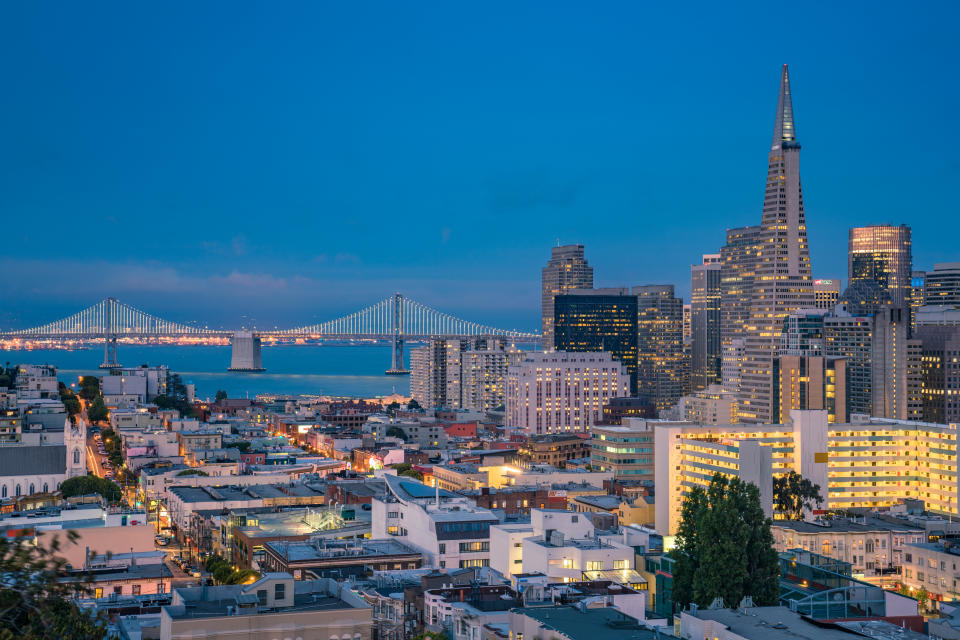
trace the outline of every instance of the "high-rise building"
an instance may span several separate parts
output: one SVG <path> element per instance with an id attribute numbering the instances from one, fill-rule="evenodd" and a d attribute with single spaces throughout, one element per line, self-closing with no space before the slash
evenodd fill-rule
<path id="1" fill-rule="evenodd" d="M 796 135 L 788 70 L 785 64 L 782 70 L 772 145 L 770 150 L 764 202 L 755 271 L 749 297 L 749 315 L 745 337 L 745 358 L 741 379 L 740 417 L 742 421 L 764 423 L 771 421 L 774 407 L 774 388 L 773 361 L 779 349 L 784 318 L 795 310 L 814 308 L 815 303 L 799 168 L 800 147 Z"/>
<path id="2" fill-rule="evenodd" d="M 818 309 L 831 310 L 837 305 L 840 297 L 841 287 L 841 279 L 833 278 L 835 279 L 818 279 L 814 280 L 815 307 Z"/>
<path id="3" fill-rule="evenodd" d="M 914 270 L 911 275 L 911 334 L 916 328 L 916 316 L 919 309 L 925 304 L 924 299 L 925 280 L 926 274 L 924 271 L 920 271 Z"/>
<path id="4" fill-rule="evenodd" d="M 720 383 L 722 354 L 721 347 L 721 276 L 722 266 L 720 254 L 704 254 L 701 264 L 691 266 L 690 338 L 691 369 L 690 376 L 690 389 L 701 390 L 711 385 Z"/>
<path id="5" fill-rule="evenodd" d="M 922 420 L 921 371 L 921 342 L 909 339 L 909 310 L 898 307 L 882 310 L 874 317 L 874 328 L 871 345 L 871 415 L 875 417 L 908 420 Z"/>
<path id="6" fill-rule="evenodd" d="M 685 386 L 686 368 L 682 337 L 682 299 L 674 297 L 674 285 L 647 285 L 634 287 L 631 292 L 637 297 L 638 311 L 638 339 L 637 346 L 638 356 L 637 393 L 642 396 L 649 396 L 660 411 L 673 407 L 682 395 Z"/>
<path id="7" fill-rule="evenodd" d="M 850 284 L 862 280 L 874 282 L 889 293 L 892 306 L 900 308 L 909 307 L 911 294 L 912 254 L 911 229 L 906 225 L 874 225 L 870 226 L 851 228 L 849 232 L 848 257 L 848 280 Z"/>
<path id="8" fill-rule="evenodd" d="M 558 351 L 575 352 L 609 352 L 615 360 L 623 364 L 630 378 L 630 392 L 636 394 L 637 382 L 637 367 L 638 319 L 637 296 L 631 295 L 628 288 L 607 288 L 587 290 L 574 289 L 554 297 L 554 349 Z"/>
<path id="9" fill-rule="evenodd" d="M 776 421 L 782 424 L 788 423 L 790 419 L 790 412 L 794 410 L 826 410 L 829 423 L 842 422 L 846 421 L 846 359 L 817 356 L 780 354 L 774 361 L 775 385 L 776 394 L 775 417 Z"/>
<path id="10" fill-rule="evenodd" d="M 744 360 L 744 338 L 750 317 L 750 310 L 753 282 L 756 272 L 761 227 L 757 226 L 726 230 L 726 243 L 721 249 L 721 323 L 722 383 L 728 390 L 740 394 L 742 367 Z"/>
<path id="11" fill-rule="evenodd" d="M 613 360 L 612 355 L 604 352 L 584 353 L 553 352 L 529 352 L 522 361 L 508 370 L 506 389 L 506 426 L 524 430 L 529 435 L 563 432 L 582 432 L 602 420 L 602 409 L 612 398 L 628 396 L 629 377 L 624 366 Z"/>
<path id="12" fill-rule="evenodd" d="M 915 338 L 921 344 L 922 412 L 924 421 L 940 423 L 960 423 L 960 324 L 922 324 L 918 323 Z"/>
<path id="13" fill-rule="evenodd" d="M 469 339 L 434 339 L 425 346 L 412 349 L 410 353 L 411 373 L 411 397 L 424 407 L 433 408 L 490 410 L 502 406 L 504 399 L 504 382 L 508 366 L 519 362 L 525 354 L 501 338 L 473 338 Z"/>
<path id="14" fill-rule="evenodd" d="M 653 480 L 654 469 L 653 450 L 653 431 L 644 420 L 627 419 L 623 425 L 600 425 L 590 428 L 591 465 L 595 471 L 611 471 L 616 479 Z"/>
<path id="15" fill-rule="evenodd" d="M 542 337 L 544 348 L 550 350 L 554 342 L 553 330 L 554 316 L 554 297 L 571 289 L 593 289 L 594 277 L 593 270 L 585 258 L 583 245 L 565 245 L 551 248 L 551 260 L 542 270 Z"/>
<path id="16" fill-rule="evenodd" d="M 842 419 L 847 420 L 851 414 L 872 415 L 872 354 L 874 318 L 867 316 L 858 316 L 839 313 L 825 316 L 823 331 L 823 354 L 828 357 L 846 358 L 846 407 L 847 415 Z"/>
<path id="17" fill-rule="evenodd" d="M 697 424 L 735 424 L 739 422 L 737 411 L 737 394 L 725 389 L 722 385 L 712 385 L 704 389 L 683 396 L 678 403 L 677 412 L 679 419 Z"/>
<path id="18" fill-rule="evenodd" d="M 933 271 L 926 272 L 923 292 L 925 305 L 960 306 L 960 262 L 936 263 Z"/>

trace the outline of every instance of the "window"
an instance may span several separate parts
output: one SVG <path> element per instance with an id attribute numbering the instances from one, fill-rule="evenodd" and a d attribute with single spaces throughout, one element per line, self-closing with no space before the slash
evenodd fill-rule
<path id="1" fill-rule="evenodd" d="M 586 561 L 586 570 L 590 571 L 591 570 L 603 570 L 603 560 L 597 561 Z"/>
<path id="2" fill-rule="evenodd" d="M 476 552 L 489 551 L 489 541 L 479 541 L 475 542 L 459 543 L 459 550 L 461 553 Z"/>
<path id="3" fill-rule="evenodd" d="M 572 568 L 572 559 L 568 558 L 564 558 L 562 561 L 562 567 L 567 569 Z"/>
<path id="4" fill-rule="evenodd" d="M 122 585 L 118 585 L 113 587 L 113 593 L 117 595 L 122 595 L 123 589 Z"/>
<path id="5" fill-rule="evenodd" d="M 620 570 L 627 569 L 627 560 L 613 560 L 613 569 Z"/>
<path id="6" fill-rule="evenodd" d="M 161 582 L 162 583 L 157 583 L 156 588 L 156 593 L 161 594 L 165 593 L 165 584 Z"/>
<path id="7" fill-rule="evenodd" d="M 96 587 L 94 593 L 95 598 L 102 598 L 103 596 L 103 588 L 101 587 Z"/>
<path id="8" fill-rule="evenodd" d="M 445 543 L 441 543 L 437 546 L 440 554 L 445 554 L 446 552 Z"/>
<path id="9" fill-rule="evenodd" d="M 267 592 L 265 589 L 257 590 L 258 601 L 261 606 L 265 606 L 267 603 Z"/>
<path id="10" fill-rule="evenodd" d="M 131 588 L 131 594 L 134 595 L 140 595 L 141 593 L 141 585 L 137 584 L 133 584 Z"/>
<path id="11" fill-rule="evenodd" d="M 274 593 L 275 600 L 283 600 L 285 597 L 285 583 L 277 583 L 275 586 L 275 595 Z"/>

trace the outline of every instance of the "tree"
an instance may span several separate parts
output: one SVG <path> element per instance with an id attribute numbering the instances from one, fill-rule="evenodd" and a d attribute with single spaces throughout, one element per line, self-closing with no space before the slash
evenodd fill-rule
<path id="1" fill-rule="evenodd" d="M 394 437 L 402 439 L 405 443 L 409 438 L 403 429 L 397 426 L 392 426 L 387 429 L 385 436 L 390 437 Z"/>
<path id="2" fill-rule="evenodd" d="M 83 610 L 72 600 L 76 597 L 89 594 L 90 590 L 86 582 L 60 581 L 67 562 L 58 555 L 61 541 L 57 536 L 46 546 L 21 538 L 0 537 L 0 607 L 0 640 L 100 640 L 106 636 L 106 625 L 104 620 Z M 67 532 L 67 542 L 74 543 L 78 536 L 73 532 Z"/>
<path id="3" fill-rule="evenodd" d="M 169 373 L 166 382 L 166 393 L 156 396 L 152 401 L 161 409 L 176 409 L 184 418 L 195 417 L 195 411 L 191 403 L 187 401 L 186 387 L 179 375 L 174 373 Z"/>
<path id="4" fill-rule="evenodd" d="M 59 393 L 61 401 L 62 401 L 67 412 L 72 421 L 75 420 L 75 416 L 81 412 L 81 404 L 76 394 L 61 381 L 59 384 Z"/>
<path id="5" fill-rule="evenodd" d="M 176 474 L 177 477 L 186 476 L 209 476 L 209 474 L 201 470 L 197 469 L 186 469 Z"/>
<path id="6" fill-rule="evenodd" d="M 705 607 L 721 596 L 726 606 L 736 607 L 744 596 L 751 596 L 756 606 L 776 605 L 779 599 L 779 560 L 773 545 L 770 519 L 765 517 L 760 502 L 759 489 L 753 484 L 715 474 L 706 490 L 700 487 L 693 488 L 684 501 L 674 550 L 670 553 L 675 562 L 673 573 L 673 599 L 678 606 L 685 607 L 692 602 Z"/>
<path id="7" fill-rule="evenodd" d="M 215 395 L 214 402 L 219 402 L 228 398 L 227 392 L 224 390 L 217 390 Z"/>
<path id="8" fill-rule="evenodd" d="M 93 494 L 99 494 L 110 503 L 115 503 L 120 501 L 122 497 L 122 492 L 120 487 L 115 483 L 107 479 L 90 475 L 69 478 L 61 483 L 60 490 L 64 498 Z"/>
<path id="9" fill-rule="evenodd" d="M 87 415 L 91 423 L 96 423 L 108 420 L 109 416 L 108 410 L 101 396 L 97 396 L 90 405 L 87 410 Z"/>
<path id="10" fill-rule="evenodd" d="M 86 401 L 91 402 L 96 398 L 101 397 L 100 382 L 98 378 L 94 376 L 83 376 L 80 380 L 80 391 L 79 395 Z"/>
<path id="11" fill-rule="evenodd" d="M 249 582 L 258 578 L 260 574 L 254 570 L 246 569 L 234 570 L 233 566 L 224 558 L 218 555 L 214 555 L 207 558 L 204 564 L 205 570 L 210 573 L 215 581 L 220 584 L 244 584 Z"/>
<path id="12" fill-rule="evenodd" d="M 414 400 L 416 399 L 411 399 L 407 404 L 407 405 L 408 410 L 421 410 L 422 408 L 418 401 Z"/>
<path id="13" fill-rule="evenodd" d="M 788 519 L 793 520 L 802 520 L 804 510 L 812 510 L 815 504 L 818 508 L 824 500 L 820 492 L 820 486 L 803 477 L 794 471 L 790 471 L 787 475 L 773 478 L 773 496 L 774 508 Z"/>

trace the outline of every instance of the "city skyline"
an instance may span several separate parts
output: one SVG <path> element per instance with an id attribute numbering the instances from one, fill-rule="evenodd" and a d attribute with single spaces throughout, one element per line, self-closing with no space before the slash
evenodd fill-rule
<path id="1" fill-rule="evenodd" d="M 296 17 L 319 31 L 359 19 L 345 9 L 294 10 L 263 26 L 241 8 L 235 17 L 238 31 L 217 44 L 239 56 L 226 59 L 198 33 L 183 25 L 179 56 L 157 56 L 157 40 L 178 16 L 160 16 L 154 25 L 88 46 L 76 33 L 95 36 L 126 15 L 65 14 L 50 22 L 3 9 L 11 33 L 0 46 L 10 60 L 31 56 L 31 65 L 15 66 L 2 135 L 10 141 L 0 176 L 8 214 L 0 327 L 20 328 L 62 317 L 108 294 L 174 320 L 226 326 L 319 321 L 399 290 L 462 316 L 502 326 L 533 329 L 539 325 L 538 273 L 554 244 L 584 244 L 599 287 L 669 282 L 689 301 L 689 267 L 722 246 L 726 229 L 755 222 L 761 209 L 758 179 L 769 130 L 769 88 L 781 63 L 789 61 L 802 115 L 806 203 L 815 278 L 844 278 L 848 228 L 889 222 L 913 227 L 915 269 L 955 259 L 948 242 L 955 230 L 949 187 L 959 170 L 933 134 L 939 113 L 954 102 L 953 87 L 931 83 L 950 66 L 957 53 L 925 35 L 947 21 L 918 24 L 867 62 L 851 43 L 901 30 L 893 12 L 876 8 L 873 24 L 812 54 L 799 41 L 747 56 L 754 34 L 703 69 L 704 44 L 665 61 L 648 56 L 667 34 L 639 43 L 612 22 L 615 12 L 582 25 L 577 8 L 558 7 L 551 32 L 526 43 L 512 30 L 535 23 L 534 12 L 519 10 L 507 26 L 491 19 L 490 32 L 505 39 L 489 60 L 479 61 L 438 26 L 451 16 L 422 16 L 417 47 L 394 28 L 415 18 L 390 13 L 357 43 L 332 37 L 320 48 L 307 27 L 292 29 Z M 725 148 L 730 159 L 688 186 L 690 149 Z M 847 152 L 850 122 L 875 140 L 868 162 Z M 364 99 L 385 92 L 393 101 L 386 115 L 357 110 Z M 796 28 L 828 37 L 836 28 L 813 23 L 813 15 L 794 11 Z M 617 21 L 646 27 L 648 15 L 624 6 Z M 295 54 L 306 54 L 325 83 L 309 82 Z M 510 108 L 483 95 L 483 88 L 511 89 Z M 401 45 L 400 59 L 386 65 L 383 50 Z M 253 117 L 278 107 L 289 121 Z M 710 25 L 693 24 L 684 38 L 702 37 Z M 290 28 L 288 48 L 274 46 L 283 28 Z M 213 21 L 216 11 L 202 8 L 194 20 Z M 118 45 L 130 47 L 129 60 L 111 54 Z M 568 48 L 567 42 L 583 40 L 603 46 Z M 251 89 L 269 89 L 268 98 L 251 95 Z M 437 49 L 451 54 L 437 62 Z"/>

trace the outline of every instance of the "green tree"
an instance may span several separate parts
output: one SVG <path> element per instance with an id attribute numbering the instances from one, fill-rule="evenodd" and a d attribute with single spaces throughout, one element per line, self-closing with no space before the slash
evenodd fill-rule
<path id="1" fill-rule="evenodd" d="M 422 408 L 418 401 L 411 399 L 407 404 L 407 408 L 410 410 L 421 410 Z"/>
<path id="2" fill-rule="evenodd" d="M 197 469 L 186 469 L 176 474 L 177 477 L 186 476 L 209 476 L 209 474 L 201 470 Z"/>
<path id="3" fill-rule="evenodd" d="M 693 602 L 705 607 L 711 604 L 715 598 L 721 597 L 727 606 L 736 607 L 744 596 L 751 596 L 757 606 L 777 605 L 779 594 L 779 560 L 773 546 L 770 519 L 765 517 L 761 506 L 759 490 L 755 485 L 716 474 L 707 488 L 694 487 L 683 502 L 675 549 L 670 553 L 675 561 L 673 576 L 673 599 L 678 606 L 684 607 Z"/>
<path id="4" fill-rule="evenodd" d="M 101 396 L 99 377 L 91 376 L 83 376 L 80 380 L 80 390 L 79 395 L 86 401 L 91 402 L 95 399 Z"/>
<path id="5" fill-rule="evenodd" d="M 191 403 L 187 401 L 186 387 L 179 375 L 174 373 L 169 373 L 166 382 L 166 393 L 156 396 L 152 401 L 161 409 L 176 409 L 185 418 L 194 417 L 196 413 Z"/>
<path id="6" fill-rule="evenodd" d="M 67 412 L 72 421 L 75 420 L 75 416 L 81 412 L 81 404 L 76 394 L 62 382 L 59 382 L 59 393 L 61 401 L 62 401 Z"/>
<path id="7" fill-rule="evenodd" d="M 122 497 L 122 492 L 120 487 L 115 483 L 107 479 L 90 475 L 70 478 L 61 483 L 60 490 L 64 498 L 93 494 L 99 494 L 110 503 L 115 503 L 120 501 Z"/>
<path id="8" fill-rule="evenodd" d="M 929 594 L 925 587 L 920 587 L 919 589 L 912 593 L 912 597 L 916 598 L 918 605 L 918 610 L 921 614 L 927 611 L 927 607 L 929 600 Z"/>
<path id="9" fill-rule="evenodd" d="M 109 417 L 109 412 L 101 396 L 98 396 L 92 401 L 87 410 L 87 415 L 91 423 L 97 423 L 106 421 Z"/>
<path id="10" fill-rule="evenodd" d="M 814 506 L 819 507 L 824 500 L 820 492 L 820 486 L 803 477 L 794 471 L 790 471 L 787 475 L 773 478 L 773 496 L 774 508 L 786 518 L 792 520 L 802 520 L 804 510 L 812 510 Z"/>
<path id="11" fill-rule="evenodd" d="M 390 437 L 394 437 L 402 439 L 405 443 L 409 438 L 403 429 L 397 426 L 392 426 L 387 429 L 385 436 Z"/>
<path id="12" fill-rule="evenodd" d="M 74 601 L 75 597 L 89 594 L 90 590 L 86 582 L 67 582 L 59 580 L 66 567 L 66 561 L 59 556 L 60 540 L 57 536 L 46 546 L 20 538 L 0 537 L 0 612 L 0 640 L 100 640 L 106 636 L 105 620 L 81 609 Z M 67 532 L 67 543 L 74 543 L 78 537 L 75 532 Z"/>
<path id="13" fill-rule="evenodd" d="M 217 390 L 215 396 L 214 400 L 215 402 L 219 402 L 228 398 L 227 392 L 224 390 Z"/>

